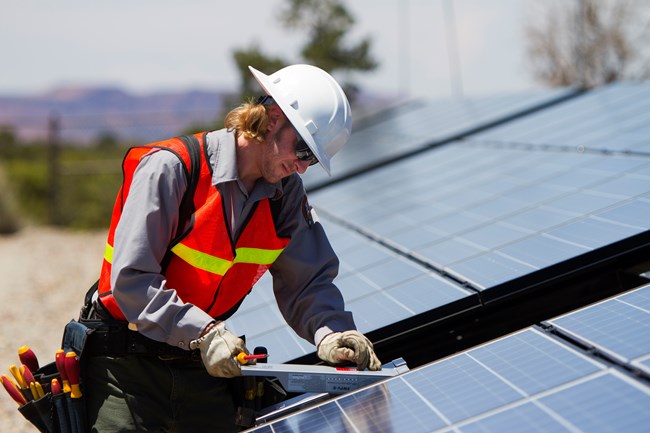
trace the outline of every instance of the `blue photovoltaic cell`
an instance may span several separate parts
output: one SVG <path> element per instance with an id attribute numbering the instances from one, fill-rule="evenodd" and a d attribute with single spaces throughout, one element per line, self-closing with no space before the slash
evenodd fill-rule
<path id="1" fill-rule="evenodd" d="M 540 206 L 540 207 L 522 211 L 502 220 L 505 223 L 511 224 L 521 229 L 526 229 L 536 231 L 544 231 L 560 225 L 567 222 L 575 217 L 567 213 L 563 213 L 556 210 Z"/>
<path id="2" fill-rule="evenodd" d="M 420 395 L 440 412 L 444 419 L 452 423 L 474 416 L 520 399 L 523 396 L 508 384 L 466 355 L 460 355 L 411 372 L 404 378 L 410 386 L 417 390 Z"/>
<path id="3" fill-rule="evenodd" d="M 555 326 L 603 350 L 625 362 L 629 362 L 639 357 L 650 354 L 650 312 L 643 303 L 647 303 L 647 297 L 650 292 L 650 285 L 625 297 L 618 297 L 560 317 L 549 321 Z M 634 303 L 637 299 L 641 300 L 641 305 Z"/>
<path id="4" fill-rule="evenodd" d="M 430 406 L 403 381 L 399 380 L 394 380 L 361 391 L 342 398 L 337 402 L 344 411 L 346 416 L 357 431 L 364 432 L 372 431 L 377 432 L 407 431 L 408 432 L 425 431 L 446 426 L 446 424 Z M 391 395 L 398 395 L 400 398 L 390 398 Z"/>
<path id="5" fill-rule="evenodd" d="M 467 354 L 507 382 L 510 383 L 525 395 L 532 395 L 559 386 L 600 370 L 601 366 L 590 360 L 568 350 L 563 346 L 540 333 L 529 329 L 511 336 L 471 350 Z"/>
<path id="6" fill-rule="evenodd" d="M 538 400 L 545 406 L 567 420 L 580 431 L 592 433 L 629 432 L 647 432 L 650 425 L 650 394 L 648 387 L 631 382 L 614 373 L 599 376 L 552 394 Z"/>
<path id="7" fill-rule="evenodd" d="M 410 311 L 414 313 L 418 313 L 425 312 L 463 298 L 467 298 L 467 291 L 449 282 L 433 275 L 430 275 L 396 285 L 385 290 L 386 296 L 390 296 Z"/>
<path id="8" fill-rule="evenodd" d="M 498 251 L 503 254 L 514 259 L 522 261 L 536 268 L 543 268 L 579 255 L 589 251 L 588 247 L 575 244 L 545 235 L 541 235 L 525 239 L 499 249 Z"/>
<path id="9" fill-rule="evenodd" d="M 586 218 L 574 223 L 568 224 L 554 230 L 548 232 L 549 236 L 555 237 L 591 249 L 595 249 L 643 232 L 646 229 L 635 228 L 625 225 L 611 223 L 593 218 Z"/>
<path id="10" fill-rule="evenodd" d="M 457 238 L 449 238 L 433 244 L 415 248 L 413 251 L 417 257 L 422 257 L 428 260 L 438 266 L 444 266 L 476 255 L 486 250 L 478 245 L 474 245 Z"/>
<path id="11" fill-rule="evenodd" d="M 462 433 L 550 433 L 575 433 L 575 430 L 571 429 L 561 423 L 558 419 L 535 403 L 526 403 L 526 404 L 515 406 L 486 417 L 466 425 L 462 425 L 457 429 Z"/>
<path id="12" fill-rule="evenodd" d="M 445 269 L 460 279 L 470 282 L 476 287 L 482 289 L 489 288 L 508 281 L 520 276 L 526 275 L 539 269 L 531 265 L 494 252 L 490 252 L 456 263 L 452 266 Z"/>
<path id="13" fill-rule="evenodd" d="M 306 432 L 325 433 L 346 432 L 346 420 L 343 416 L 339 406 L 334 403 L 328 403 L 306 412 L 304 412 L 298 416 L 292 417 L 278 422 L 273 425 L 273 430 L 267 430 L 261 429 L 258 431 L 272 431 L 275 433 L 299 433 Z"/>
<path id="14" fill-rule="evenodd" d="M 629 304 L 644 310 L 650 314 L 650 290 L 647 285 L 639 289 L 635 290 L 628 293 L 620 295 L 616 298 L 622 302 Z"/>
<path id="15" fill-rule="evenodd" d="M 617 206 L 596 214 L 596 218 L 601 218 L 607 221 L 616 222 L 627 225 L 631 227 L 643 229 L 650 229 L 650 219 L 646 217 L 650 214 L 650 201 L 644 200 L 640 200 L 636 201 L 623 203 Z"/>

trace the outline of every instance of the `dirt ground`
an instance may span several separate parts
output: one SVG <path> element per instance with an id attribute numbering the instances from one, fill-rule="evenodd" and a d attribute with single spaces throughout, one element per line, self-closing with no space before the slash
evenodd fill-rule
<path id="1" fill-rule="evenodd" d="M 55 352 L 60 347 L 63 328 L 66 323 L 77 317 L 86 291 L 98 278 L 106 237 L 106 231 L 88 232 L 78 232 L 45 228 L 28 227 L 13 235 L 0 236 L 0 317 L 2 321 L 0 328 L 0 374 L 10 375 L 9 365 L 20 365 L 16 349 L 25 344 L 32 348 L 42 365 L 53 361 Z M 23 418 L 17 410 L 17 405 L 2 388 L 0 392 L 0 432 L 26 433 L 39 431 Z"/>

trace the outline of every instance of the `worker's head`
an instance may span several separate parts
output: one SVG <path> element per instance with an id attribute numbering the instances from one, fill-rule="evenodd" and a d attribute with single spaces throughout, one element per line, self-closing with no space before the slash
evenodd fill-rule
<path id="1" fill-rule="evenodd" d="M 229 112 L 225 119 L 224 124 L 227 129 L 237 131 L 238 137 L 244 138 L 239 149 L 247 149 L 237 154 L 243 163 L 241 175 L 252 174 L 264 178 L 267 182 L 274 183 L 294 173 L 304 173 L 310 165 L 318 163 L 317 159 L 309 147 L 300 136 L 280 107 L 269 95 L 263 95 L 256 101 L 251 101 L 243 104 Z"/>
<path id="2" fill-rule="evenodd" d="M 269 76 L 249 66 L 249 68 L 266 93 L 281 110 L 292 126 L 299 139 L 297 148 L 298 156 L 308 157 L 307 149 L 310 150 L 327 173 L 330 174 L 330 160 L 347 142 L 351 133 L 351 109 L 345 93 L 331 75 L 319 68 L 309 65 L 300 64 L 285 67 Z M 302 153 L 300 147 L 303 143 L 308 148 Z"/>

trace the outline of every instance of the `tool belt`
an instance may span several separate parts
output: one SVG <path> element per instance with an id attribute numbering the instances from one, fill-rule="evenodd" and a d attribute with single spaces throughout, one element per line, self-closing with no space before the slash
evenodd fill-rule
<path id="1" fill-rule="evenodd" d="M 109 322 L 98 320 L 80 319 L 79 323 L 89 328 L 83 351 L 84 356 L 112 356 L 116 357 L 130 355 L 156 356 L 165 359 L 180 359 L 196 361 L 200 361 L 200 354 L 199 350 L 188 351 L 170 345 L 166 343 L 153 340 L 136 331 L 129 329 L 127 323 L 119 322 Z"/>
<path id="2" fill-rule="evenodd" d="M 98 281 L 86 293 L 84 304 L 81 309 L 78 322 L 84 328 L 85 334 L 83 340 L 70 345 L 83 352 L 83 356 L 109 356 L 144 355 L 157 356 L 163 359 L 182 359 L 196 361 L 200 360 L 200 350 L 190 351 L 175 347 L 163 342 L 153 340 L 129 328 L 126 322 L 114 320 L 100 302 L 92 302 L 92 294 L 97 291 Z M 77 329 L 71 322 L 67 328 Z M 82 335 L 81 331 L 77 330 L 73 334 Z"/>

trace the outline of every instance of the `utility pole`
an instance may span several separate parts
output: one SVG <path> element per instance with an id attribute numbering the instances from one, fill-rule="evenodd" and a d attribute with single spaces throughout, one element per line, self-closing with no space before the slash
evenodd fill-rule
<path id="1" fill-rule="evenodd" d="M 463 95 L 462 86 L 462 76 L 457 38 L 453 0 L 443 0 L 443 4 L 445 20 L 447 48 L 451 89 L 452 96 L 458 99 L 462 99 Z"/>
<path id="2" fill-rule="evenodd" d="M 47 154 L 48 160 L 48 220 L 50 225 L 57 225 L 59 222 L 59 203 L 60 157 L 60 145 L 59 141 L 60 131 L 60 117 L 55 113 L 51 113 L 48 119 L 48 140 L 47 138 L 48 150 Z"/>
<path id="3" fill-rule="evenodd" d="M 400 22 L 398 27 L 399 33 L 398 49 L 401 56 L 399 63 L 400 71 L 400 78 L 399 95 L 401 99 L 406 99 L 410 98 L 410 83 L 411 79 L 410 74 L 410 65 L 411 61 L 410 54 L 410 9 L 409 0 L 400 0 L 397 4 L 399 10 L 398 15 L 400 18 Z"/>

